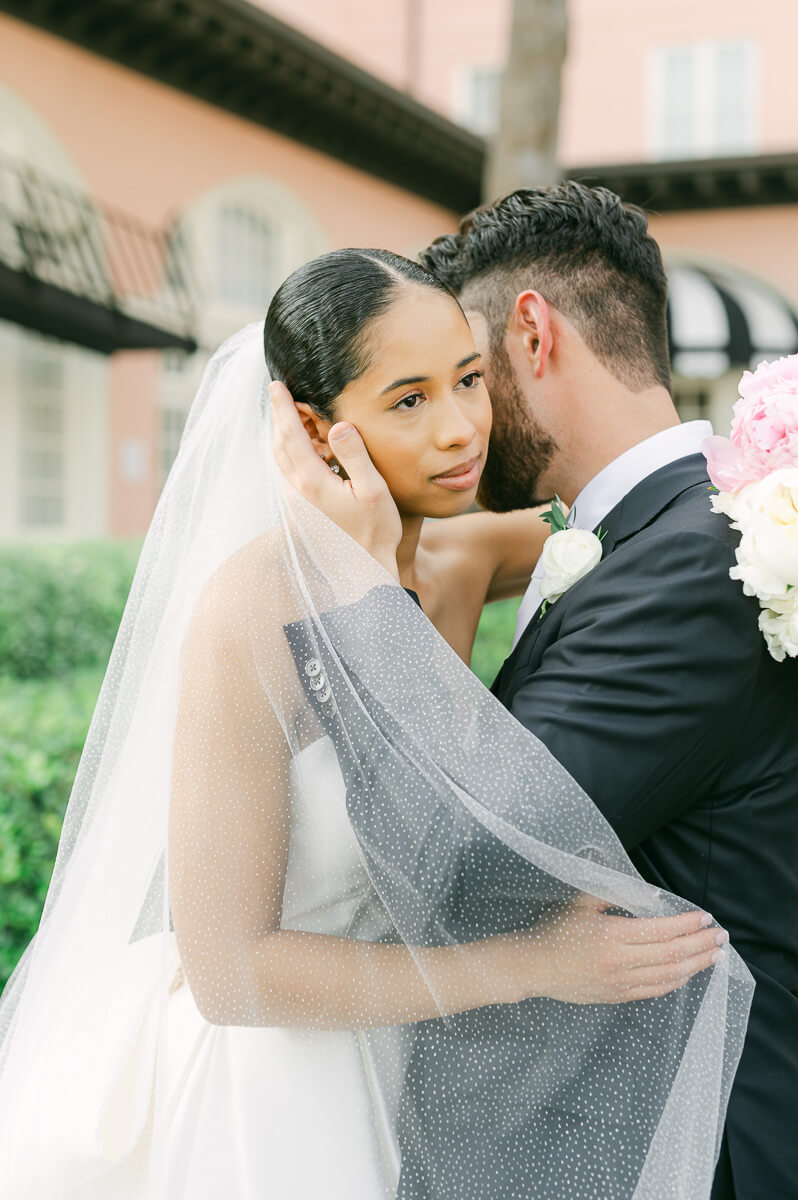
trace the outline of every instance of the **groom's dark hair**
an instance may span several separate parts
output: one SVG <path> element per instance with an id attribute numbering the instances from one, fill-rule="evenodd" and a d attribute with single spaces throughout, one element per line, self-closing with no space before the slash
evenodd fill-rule
<path id="1" fill-rule="evenodd" d="M 554 187 L 517 190 L 494 204 L 478 208 L 463 219 L 458 233 L 441 236 L 419 256 L 422 263 L 458 295 L 464 308 L 480 310 L 487 320 L 492 346 L 502 345 L 515 297 L 519 292 L 532 287 L 571 321 L 597 359 L 620 380 L 635 391 L 659 384 L 670 390 L 671 382 L 666 319 L 667 280 L 659 247 L 648 231 L 646 214 L 607 189 L 566 181 Z"/>

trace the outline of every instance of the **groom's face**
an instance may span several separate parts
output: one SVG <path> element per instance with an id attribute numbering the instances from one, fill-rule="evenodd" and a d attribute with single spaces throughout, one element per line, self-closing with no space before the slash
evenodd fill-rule
<path id="1" fill-rule="evenodd" d="M 486 509 L 496 512 L 505 512 L 532 507 L 551 499 L 552 494 L 547 484 L 547 473 L 559 447 L 535 415 L 532 398 L 525 395 L 507 350 L 503 333 L 492 337 L 485 315 L 475 310 L 467 310 L 466 315 L 473 334 L 476 347 L 480 351 L 493 410 L 493 425 L 490 440 L 490 451 L 479 486 L 478 500 Z"/>

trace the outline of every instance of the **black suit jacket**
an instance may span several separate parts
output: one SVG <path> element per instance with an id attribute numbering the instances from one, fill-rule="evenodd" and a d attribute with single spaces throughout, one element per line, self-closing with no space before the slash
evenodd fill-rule
<path id="1" fill-rule="evenodd" d="M 724 516 L 711 512 L 704 458 L 697 454 L 655 472 L 631 492 L 602 523 L 606 533 L 602 562 L 541 615 L 534 615 L 491 690 L 565 765 L 613 825 L 644 878 L 711 911 L 749 966 L 757 983 L 746 1043 L 728 1109 L 724 1179 L 717 1181 L 715 1196 L 752 1200 L 798 1197 L 798 854 L 798 661 L 774 662 L 757 627 L 758 604 L 728 577 L 738 537 Z"/>

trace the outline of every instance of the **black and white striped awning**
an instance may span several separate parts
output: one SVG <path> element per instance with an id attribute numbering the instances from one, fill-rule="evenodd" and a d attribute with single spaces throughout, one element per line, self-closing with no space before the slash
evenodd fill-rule
<path id="1" fill-rule="evenodd" d="M 691 379 L 714 379 L 733 369 L 754 368 L 760 361 L 798 352 L 798 316 L 789 303 L 768 284 L 730 268 L 670 260 L 666 265 L 669 281 L 668 322 L 672 366 L 674 376 Z"/>

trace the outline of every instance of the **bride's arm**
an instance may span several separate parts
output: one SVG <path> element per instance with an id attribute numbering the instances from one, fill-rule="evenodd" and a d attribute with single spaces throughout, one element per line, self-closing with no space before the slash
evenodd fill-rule
<path id="1" fill-rule="evenodd" d="M 179 950 L 197 1007 L 206 1019 L 217 1024 L 350 1028 L 411 1022 L 517 997 L 517 969 L 503 984 L 496 969 L 486 970 L 485 946 L 423 948 L 424 974 L 407 946 L 375 943 L 280 928 L 290 833 L 289 790 L 290 749 L 253 660 L 251 618 L 241 597 L 248 587 L 242 580 L 232 586 L 229 572 L 225 583 L 211 581 L 194 616 L 184 647 L 174 748 L 169 837 L 169 880 L 171 911 Z M 281 673 L 290 694 L 293 661 Z M 536 972 L 531 951 L 527 959 L 530 982 Z M 437 999 L 432 996 L 427 978 L 435 977 Z"/>
<path id="2" fill-rule="evenodd" d="M 542 507 L 503 514 L 483 512 L 466 514 L 440 521 L 427 523 L 422 534 L 422 544 L 438 557 L 449 557 L 455 569 L 460 565 L 464 574 L 480 589 L 486 603 L 523 595 L 551 528 L 541 519 Z"/>
<path id="3" fill-rule="evenodd" d="M 249 586 L 244 575 L 207 586 L 184 644 L 174 750 L 168 854 L 170 903 L 178 947 L 197 1007 L 208 1021 L 221 1025 L 288 1026 L 340 1029 L 408 1023 L 491 1004 L 544 996 L 584 1003 L 614 1003 L 659 995 L 682 985 L 691 974 L 708 966 L 716 930 L 700 930 L 700 912 L 646 922 L 605 915 L 599 902 L 578 902 L 527 933 L 503 935 L 461 945 L 415 948 L 281 929 L 290 829 L 289 792 L 290 751 L 268 691 L 279 682 L 282 711 L 290 711 L 295 675 L 292 661 L 279 662 L 279 647 L 268 647 L 255 664 L 253 651 L 264 631 L 252 627 L 257 611 L 245 599 Z"/>

